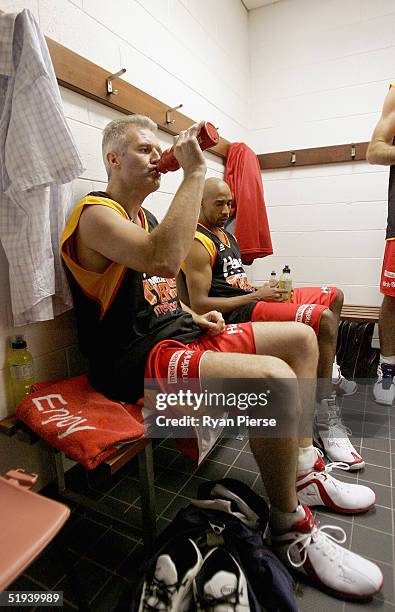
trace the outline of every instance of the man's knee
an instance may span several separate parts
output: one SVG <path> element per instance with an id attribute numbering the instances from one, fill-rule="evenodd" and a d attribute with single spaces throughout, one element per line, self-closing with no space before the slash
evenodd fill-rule
<path id="1" fill-rule="evenodd" d="M 320 321 L 320 325 L 319 332 L 320 337 L 326 339 L 332 339 L 337 336 L 338 328 L 336 319 L 334 315 L 330 309 L 326 309 L 322 314 Z"/>
<path id="2" fill-rule="evenodd" d="M 301 359 L 305 359 L 307 354 L 311 359 L 318 359 L 318 347 L 316 334 L 313 328 L 303 323 L 295 323 L 292 341 L 295 348 L 300 354 Z"/>

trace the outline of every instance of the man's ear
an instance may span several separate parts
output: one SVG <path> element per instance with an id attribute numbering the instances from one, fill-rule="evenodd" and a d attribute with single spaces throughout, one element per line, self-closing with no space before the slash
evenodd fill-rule
<path id="1" fill-rule="evenodd" d="M 119 157 L 117 153 L 113 152 L 108 152 L 106 158 L 110 169 L 118 169 L 120 165 Z"/>

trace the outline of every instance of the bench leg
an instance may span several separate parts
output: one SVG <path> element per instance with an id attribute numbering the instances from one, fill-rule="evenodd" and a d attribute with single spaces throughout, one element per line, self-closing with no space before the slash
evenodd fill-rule
<path id="1" fill-rule="evenodd" d="M 52 455 L 56 474 L 56 479 L 58 491 L 60 493 L 64 491 L 66 487 L 65 484 L 65 475 L 63 461 L 63 453 L 52 447 L 50 447 L 50 451 Z"/>
<path id="2" fill-rule="evenodd" d="M 155 501 L 154 480 L 152 443 L 150 442 L 138 456 L 139 468 L 139 478 L 141 485 L 141 508 L 143 528 L 143 540 L 147 552 L 152 550 L 156 535 L 156 510 Z"/>

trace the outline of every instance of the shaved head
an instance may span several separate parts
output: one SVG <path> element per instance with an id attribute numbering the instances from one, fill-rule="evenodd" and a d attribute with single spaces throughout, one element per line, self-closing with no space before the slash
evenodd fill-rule
<path id="1" fill-rule="evenodd" d="M 231 197 L 230 189 L 227 183 L 223 179 L 211 177 L 211 178 L 206 179 L 203 192 L 202 201 L 204 202 L 206 199 L 211 198 L 218 193 L 224 193 L 229 191 L 229 197 Z"/>
<path id="2" fill-rule="evenodd" d="M 229 217 L 230 209 L 232 201 L 232 196 L 231 191 L 228 185 L 223 179 L 217 178 L 208 178 L 205 182 L 201 206 L 201 210 L 199 220 L 210 228 L 219 228 L 224 227 Z"/>

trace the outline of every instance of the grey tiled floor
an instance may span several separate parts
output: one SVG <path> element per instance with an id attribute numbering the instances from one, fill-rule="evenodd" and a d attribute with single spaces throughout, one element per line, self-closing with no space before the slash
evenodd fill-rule
<path id="1" fill-rule="evenodd" d="M 323 509 L 315 514 L 321 523 L 342 526 L 347 534 L 347 546 L 377 562 L 383 571 L 385 581 L 382 593 L 370 602 L 363 604 L 345 603 L 321 592 L 306 583 L 296 582 L 296 594 L 299 611 L 332 611 L 349 612 L 353 609 L 395 611 L 394 578 L 395 424 L 395 408 L 380 407 L 371 401 L 369 387 L 361 387 L 356 396 L 342 400 L 344 420 L 353 430 L 353 440 L 366 462 L 365 470 L 355 473 L 335 471 L 334 475 L 340 479 L 366 484 L 376 490 L 377 506 L 362 516 L 333 515 Z M 65 528 L 70 553 L 94 612 L 111 612 L 116 608 L 118 601 L 130 591 L 142 554 L 142 543 L 133 528 L 120 531 L 111 521 L 93 513 L 82 513 L 76 508 Z M 223 439 L 199 468 L 177 450 L 172 440 L 158 441 L 154 451 L 158 521 L 159 529 L 163 529 L 182 506 L 187 505 L 201 483 L 206 480 L 230 476 L 240 479 L 251 486 L 258 494 L 266 495 L 247 440 Z M 109 485 L 89 489 L 89 494 L 107 506 L 114 516 L 125 515 L 140 523 L 140 505 L 136 465 L 131 463 L 115 476 Z M 76 608 L 66 577 L 53 546 L 50 546 L 32 566 L 8 589 L 21 590 L 55 589 L 64 591 L 65 610 L 72 610 Z M 74 477 L 78 487 L 78 472 Z"/>

